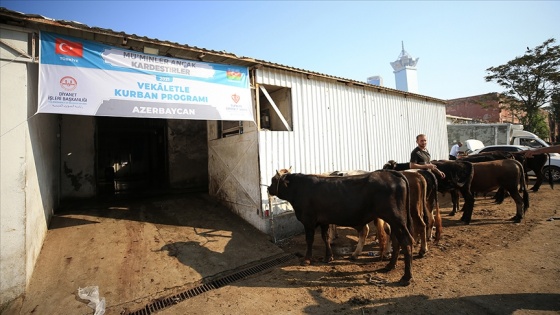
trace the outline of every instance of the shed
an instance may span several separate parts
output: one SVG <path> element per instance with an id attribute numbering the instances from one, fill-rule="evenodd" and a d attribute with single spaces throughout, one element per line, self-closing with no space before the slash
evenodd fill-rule
<path id="1" fill-rule="evenodd" d="M 266 188 L 277 169 L 290 167 L 298 173 L 321 173 L 353 169 L 377 170 L 388 160 L 408 161 L 410 152 L 415 146 L 415 135 L 428 134 L 430 151 L 434 160 L 448 157 L 445 101 L 427 96 L 406 92 L 228 53 L 94 27 L 71 21 L 54 20 L 41 16 L 16 12 L 0 7 L 1 119 L 1 224 L 0 305 L 6 303 L 23 293 L 32 273 L 53 213 L 66 201 L 133 191 L 206 191 L 242 218 L 277 241 L 303 231 L 288 203 L 278 199 L 269 204 Z M 249 75 L 253 121 L 241 121 L 100 117 L 83 115 L 37 114 L 39 87 L 39 34 L 48 32 L 138 52 L 180 59 L 246 67 Z"/>

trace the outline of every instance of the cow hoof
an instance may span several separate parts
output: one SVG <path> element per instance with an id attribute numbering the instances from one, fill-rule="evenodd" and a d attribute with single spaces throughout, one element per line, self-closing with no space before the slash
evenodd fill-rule
<path id="1" fill-rule="evenodd" d="M 355 261 L 358 259 L 356 256 L 352 255 L 348 258 L 350 259 L 348 260 Z"/>
<path id="2" fill-rule="evenodd" d="M 323 261 L 325 263 L 329 263 L 335 260 L 334 259 L 331 255 L 331 257 L 325 257 Z"/>
<path id="3" fill-rule="evenodd" d="M 418 253 L 418 257 L 421 258 L 425 257 L 426 253 L 425 251 L 421 251 Z"/>
<path id="4" fill-rule="evenodd" d="M 302 266 L 307 266 L 311 265 L 311 260 L 309 259 L 304 259 L 301 263 Z"/>
<path id="5" fill-rule="evenodd" d="M 395 269 L 396 267 L 396 265 L 394 264 L 389 264 L 385 266 L 384 269 L 386 271 L 390 271 Z"/>
<path id="6" fill-rule="evenodd" d="M 470 224 L 470 221 L 472 220 L 465 218 L 467 217 L 461 217 L 460 221 L 464 222 L 466 225 Z"/>
<path id="7" fill-rule="evenodd" d="M 514 223 L 520 223 L 522 221 L 522 217 L 521 217 L 517 215 L 513 217 L 509 220 L 516 222 Z"/>
<path id="8" fill-rule="evenodd" d="M 413 278 L 404 276 L 399 280 L 399 284 L 403 286 L 407 286 L 411 284 L 412 281 L 413 283 Z"/>

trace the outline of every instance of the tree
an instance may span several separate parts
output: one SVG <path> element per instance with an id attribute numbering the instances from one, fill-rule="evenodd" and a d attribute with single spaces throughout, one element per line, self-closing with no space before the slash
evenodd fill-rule
<path id="1" fill-rule="evenodd" d="M 518 117 L 526 130 L 533 132 L 544 138 L 548 138 L 548 133 L 546 119 L 541 112 L 542 109 L 550 109 L 549 103 L 553 94 L 558 92 L 560 85 L 560 46 L 554 44 L 556 39 L 552 38 L 547 40 L 542 44 L 532 49 L 528 48 L 523 56 L 514 59 L 502 65 L 485 69 L 489 74 L 484 78 L 488 82 L 493 81 L 505 88 L 504 94 L 518 100 L 506 106 L 509 111 L 516 113 L 523 113 Z"/>
<path id="2" fill-rule="evenodd" d="M 551 141 L 555 143 L 560 142 L 560 91 L 555 93 L 551 97 L 550 106 L 547 108 L 550 114 L 551 128 Z"/>

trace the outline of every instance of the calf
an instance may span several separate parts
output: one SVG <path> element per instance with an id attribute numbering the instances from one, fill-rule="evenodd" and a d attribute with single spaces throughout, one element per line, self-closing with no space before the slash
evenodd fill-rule
<path id="1" fill-rule="evenodd" d="M 337 177 L 328 177 L 285 172 L 278 172 L 272 179 L 268 191 L 270 195 L 276 196 L 289 202 L 293 207 L 296 217 L 304 226 L 306 238 L 307 250 L 303 261 L 306 265 L 311 263 L 314 232 L 317 226 L 321 226 L 321 234 L 326 248 L 325 261 L 332 261 L 333 257 L 328 230 L 330 224 L 335 224 L 341 226 L 353 227 L 359 231 L 363 230 L 363 227 L 376 218 L 382 219 L 391 225 L 391 235 L 396 241 L 399 246 L 394 246 L 392 258 L 385 269 L 395 269 L 400 247 L 404 253 L 405 267 L 404 276 L 399 280 L 403 284 L 408 285 L 412 279 L 412 252 L 411 217 L 409 211 L 409 188 L 408 181 L 401 173 L 393 171 L 378 171 L 361 175 Z"/>

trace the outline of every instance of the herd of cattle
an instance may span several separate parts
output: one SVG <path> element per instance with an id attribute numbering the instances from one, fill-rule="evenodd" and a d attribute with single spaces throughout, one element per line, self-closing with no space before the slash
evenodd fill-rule
<path id="1" fill-rule="evenodd" d="M 412 258 L 413 246 L 416 242 L 420 243 L 419 257 L 427 252 L 427 242 L 432 239 L 435 228 L 435 244 L 440 240 L 442 232 L 442 222 L 439 208 L 438 193 L 450 193 L 453 204 L 452 216 L 459 210 L 459 192 L 464 198 L 461 221 L 468 225 L 471 221 L 475 201 L 474 194 L 479 193 L 483 194 L 497 190 L 494 199 L 500 204 L 508 193 L 516 203 L 516 212 L 512 220 L 519 223 L 530 205 L 527 190 L 527 172 L 534 171 L 537 178 L 532 190 L 537 192 L 544 180 L 542 170 L 547 160 L 547 154 L 536 155 L 532 158 L 525 158 L 523 153 L 495 152 L 479 154 L 452 161 L 444 160 L 432 161 L 445 175 L 444 179 L 427 170 L 409 170 L 409 163 L 398 163 L 390 161 L 384 165 L 383 169 L 372 172 L 363 171 L 337 172 L 319 175 L 291 173 L 291 169 L 283 169 L 277 172 L 268 188 L 269 195 L 278 197 L 289 202 L 294 210 L 296 217 L 304 226 L 307 249 L 302 263 L 308 266 L 311 262 L 315 230 L 318 225 L 326 248 L 324 261 L 329 262 L 334 259 L 331 244 L 333 236 L 332 229 L 338 226 L 352 227 L 358 231 L 358 244 L 350 259 L 356 259 L 361 252 L 369 232 L 368 224 L 373 222 L 377 229 L 377 236 L 380 246 L 381 260 L 385 257 L 388 250 L 392 248 L 389 262 L 385 268 L 392 271 L 396 266 L 400 251 L 404 254 L 405 271 L 399 283 L 407 285 L 412 281 Z"/>

